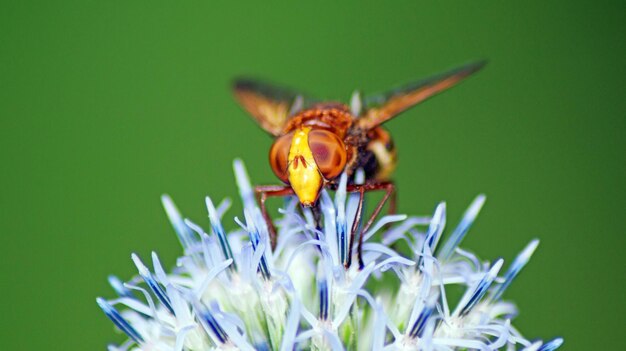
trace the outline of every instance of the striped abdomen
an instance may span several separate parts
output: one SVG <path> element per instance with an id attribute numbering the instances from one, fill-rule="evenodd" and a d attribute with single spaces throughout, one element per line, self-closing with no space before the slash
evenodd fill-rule
<path id="1" fill-rule="evenodd" d="M 346 167 L 349 175 L 354 173 L 355 169 L 362 168 L 365 172 L 366 180 L 377 180 L 381 181 L 388 180 L 395 169 L 397 162 L 397 153 L 393 141 L 388 132 L 381 127 L 376 127 L 368 132 L 360 138 L 361 142 L 353 144 L 353 158 Z"/>

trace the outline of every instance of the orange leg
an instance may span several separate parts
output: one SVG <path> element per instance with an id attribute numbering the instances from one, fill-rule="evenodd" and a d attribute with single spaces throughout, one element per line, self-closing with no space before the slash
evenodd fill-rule
<path id="1" fill-rule="evenodd" d="M 354 222 L 351 229 L 348 251 L 348 255 L 344 263 L 345 268 L 351 267 L 352 257 L 352 249 L 354 245 L 357 230 L 363 214 L 363 204 L 365 192 L 382 190 L 386 192 L 379 202 L 371 215 L 359 233 L 359 242 L 357 248 L 357 254 L 360 270 L 364 267 L 362 256 L 363 235 L 368 231 L 381 211 L 385 203 L 390 199 L 389 213 L 394 214 L 396 210 L 397 194 L 395 190 L 395 185 L 391 182 L 373 182 L 360 185 L 347 185 L 346 191 L 349 193 L 359 192 L 359 201 Z M 260 205 L 263 217 L 267 223 L 270 239 L 272 249 L 276 249 L 277 239 L 276 229 L 266 207 L 266 200 L 270 197 L 280 197 L 294 195 L 292 188 L 288 186 L 255 186 L 255 192 Z M 330 185 L 331 190 L 336 191 L 336 185 Z"/>
<path id="2" fill-rule="evenodd" d="M 255 191 L 258 201 L 260 205 L 262 214 L 267 224 L 268 228 L 270 242 L 272 250 L 276 249 L 277 239 L 276 229 L 269 214 L 265 203 L 268 197 L 281 197 L 285 196 L 294 195 L 292 188 L 288 186 L 279 186 L 267 185 L 265 186 L 255 186 Z"/>
<path id="3" fill-rule="evenodd" d="M 349 185 L 346 190 L 349 192 L 359 192 L 360 196 L 355 219 L 351 230 L 351 234 L 348 249 L 348 254 L 347 261 L 343 264 L 348 269 L 351 265 L 352 246 L 353 247 L 357 229 L 362 216 L 362 205 L 365 192 L 382 190 L 386 192 L 375 208 L 372 214 L 359 233 L 359 242 L 357 248 L 357 256 L 360 270 L 364 267 L 362 255 L 363 236 L 370 228 L 381 211 L 384 205 L 391 196 L 389 211 L 390 214 L 395 214 L 397 197 L 395 190 L 395 185 L 391 182 L 372 182 L 361 185 Z"/>

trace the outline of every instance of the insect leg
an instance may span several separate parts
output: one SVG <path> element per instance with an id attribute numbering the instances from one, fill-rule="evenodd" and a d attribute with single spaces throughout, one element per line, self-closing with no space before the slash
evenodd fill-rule
<path id="1" fill-rule="evenodd" d="M 392 192 L 391 193 L 389 201 L 389 205 L 387 213 L 389 215 L 395 215 L 397 212 L 397 198 L 398 193 L 396 187 L 395 189 L 395 184 L 392 184 L 393 188 Z M 384 230 L 388 230 L 391 226 L 393 224 L 389 223 L 383 227 Z"/>
<path id="2" fill-rule="evenodd" d="M 276 246 L 277 242 L 277 238 L 276 229 L 273 223 L 272 219 L 269 214 L 265 203 L 268 197 L 280 197 L 284 196 L 293 195 L 293 191 L 291 187 L 285 186 L 281 186 L 267 185 L 265 186 L 255 186 L 255 192 L 256 196 L 261 208 L 262 215 L 267 224 L 269 235 L 270 242 L 272 250 L 274 250 Z"/>
<path id="3" fill-rule="evenodd" d="M 355 218 L 352 225 L 351 229 L 350 236 L 347 253 L 347 257 L 345 258 L 344 265 L 345 268 L 349 268 L 351 266 L 352 258 L 352 249 L 354 244 L 356 232 L 357 232 L 359 224 L 361 220 L 363 209 L 364 194 L 365 190 L 363 186 L 357 185 L 354 191 L 350 192 L 359 192 L 359 200 L 356 211 Z"/>
<path id="4" fill-rule="evenodd" d="M 378 204 L 367 223 L 363 228 L 359 237 L 359 244 L 357 248 L 358 254 L 359 263 L 359 267 L 361 270 L 364 266 L 362 258 L 362 253 L 363 237 L 369 229 L 378 215 L 382 209 L 385 203 L 389 198 L 393 194 L 394 194 L 390 203 L 389 211 L 395 213 L 395 204 L 396 200 L 395 189 L 395 185 L 391 182 L 385 182 L 376 184 L 369 190 L 384 190 L 385 194 Z"/>
<path id="5" fill-rule="evenodd" d="M 395 184 L 391 183 L 392 189 L 393 187 L 390 197 L 390 202 L 388 212 L 389 215 L 395 215 L 397 212 L 397 201 L 398 193 Z"/>
<path id="6" fill-rule="evenodd" d="M 389 213 L 395 213 L 395 185 L 391 182 L 375 182 L 371 183 L 367 183 L 363 185 L 352 185 L 347 187 L 346 192 L 354 192 L 359 191 L 361 194 L 359 204 L 357 211 L 357 216 L 354 223 L 359 223 L 362 213 L 363 192 L 372 191 L 384 190 L 385 192 L 384 196 L 379 202 L 368 220 L 362 228 L 359 234 L 359 242 L 357 248 L 357 254 L 359 265 L 359 269 L 363 269 L 364 265 L 362 255 L 363 236 L 369 229 L 372 225 L 374 221 L 381 211 L 384 205 L 390 197 L 391 197 Z M 351 241 L 349 254 L 351 255 L 352 245 L 352 239 Z M 347 266 L 348 268 L 350 265 L 350 260 L 349 262 Z M 355 227 L 353 223 L 353 231 Z"/>

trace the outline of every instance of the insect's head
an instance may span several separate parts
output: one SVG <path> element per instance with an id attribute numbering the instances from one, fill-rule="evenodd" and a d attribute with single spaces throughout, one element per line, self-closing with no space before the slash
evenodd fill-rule
<path id="1" fill-rule="evenodd" d="M 340 175 L 344 170 L 347 160 L 346 148 L 342 140 L 334 133 L 328 130 L 302 126 L 276 139 L 271 148 L 269 157 L 272 170 L 278 178 L 292 187 L 303 206 L 311 206 L 315 203 L 325 182 L 331 181 Z"/>

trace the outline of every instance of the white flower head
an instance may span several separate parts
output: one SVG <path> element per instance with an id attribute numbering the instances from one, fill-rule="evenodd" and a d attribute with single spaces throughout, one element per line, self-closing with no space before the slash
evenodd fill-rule
<path id="1" fill-rule="evenodd" d="M 327 190 L 322 191 L 319 202 L 322 219 L 316 222 L 310 209 L 300 208 L 297 199 L 287 198 L 274 224 L 278 233 L 278 243 L 273 251 L 270 244 L 268 226 L 255 200 L 254 192 L 242 163 L 235 160 L 235 173 L 244 208 L 242 216 L 234 218 L 238 228 L 227 233 L 222 223 L 231 201 L 226 200 L 217 205 L 207 196 L 206 204 L 211 227 L 208 231 L 182 216 L 170 198 L 163 195 L 163 205 L 182 245 L 184 254 L 177 261 L 177 266 L 169 273 L 163 268 L 155 252 L 151 256 L 151 265 L 133 253 L 132 258 L 139 274 L 125 283 L 113 276 L 108 279 L 118 297 L 110 299 L 98 298 L 97 303 L 128 340 L 118 346 L 109 346 L 109 350 L 187 350 L 423 350 L 556 350 L 564 341 L 559 338 L 545 343 L 526 339 L 510 323 L 517 313 L 515 305 L 501 299 L 505 290 L 528 261 L 538 245 L 538 240 L 532 240 L 503 274 L 504 259 L 483 262 L 473 254 L 458 247 L 472 225 L 485 200 L 483 195 L 478 196 L 465 213 L 460 223 L 440 246 L 446 224 L 446 205 L 440 202 L 432 216 L 410 217 L 403 215 L 385 215 L 363 235 L 363 262 L 349 264 L 357 252 L 349 252 L 349 235 L 357 213 L 358 195 L 346 193 L 347 176 L 343 175 L 333 199 Z M 449 306 L 446 291 L 452 285 L 464 287 L 465 292 L 456 306 Z M 356 173 L 355 184 L 363 181 L 363 173 Z"/>

